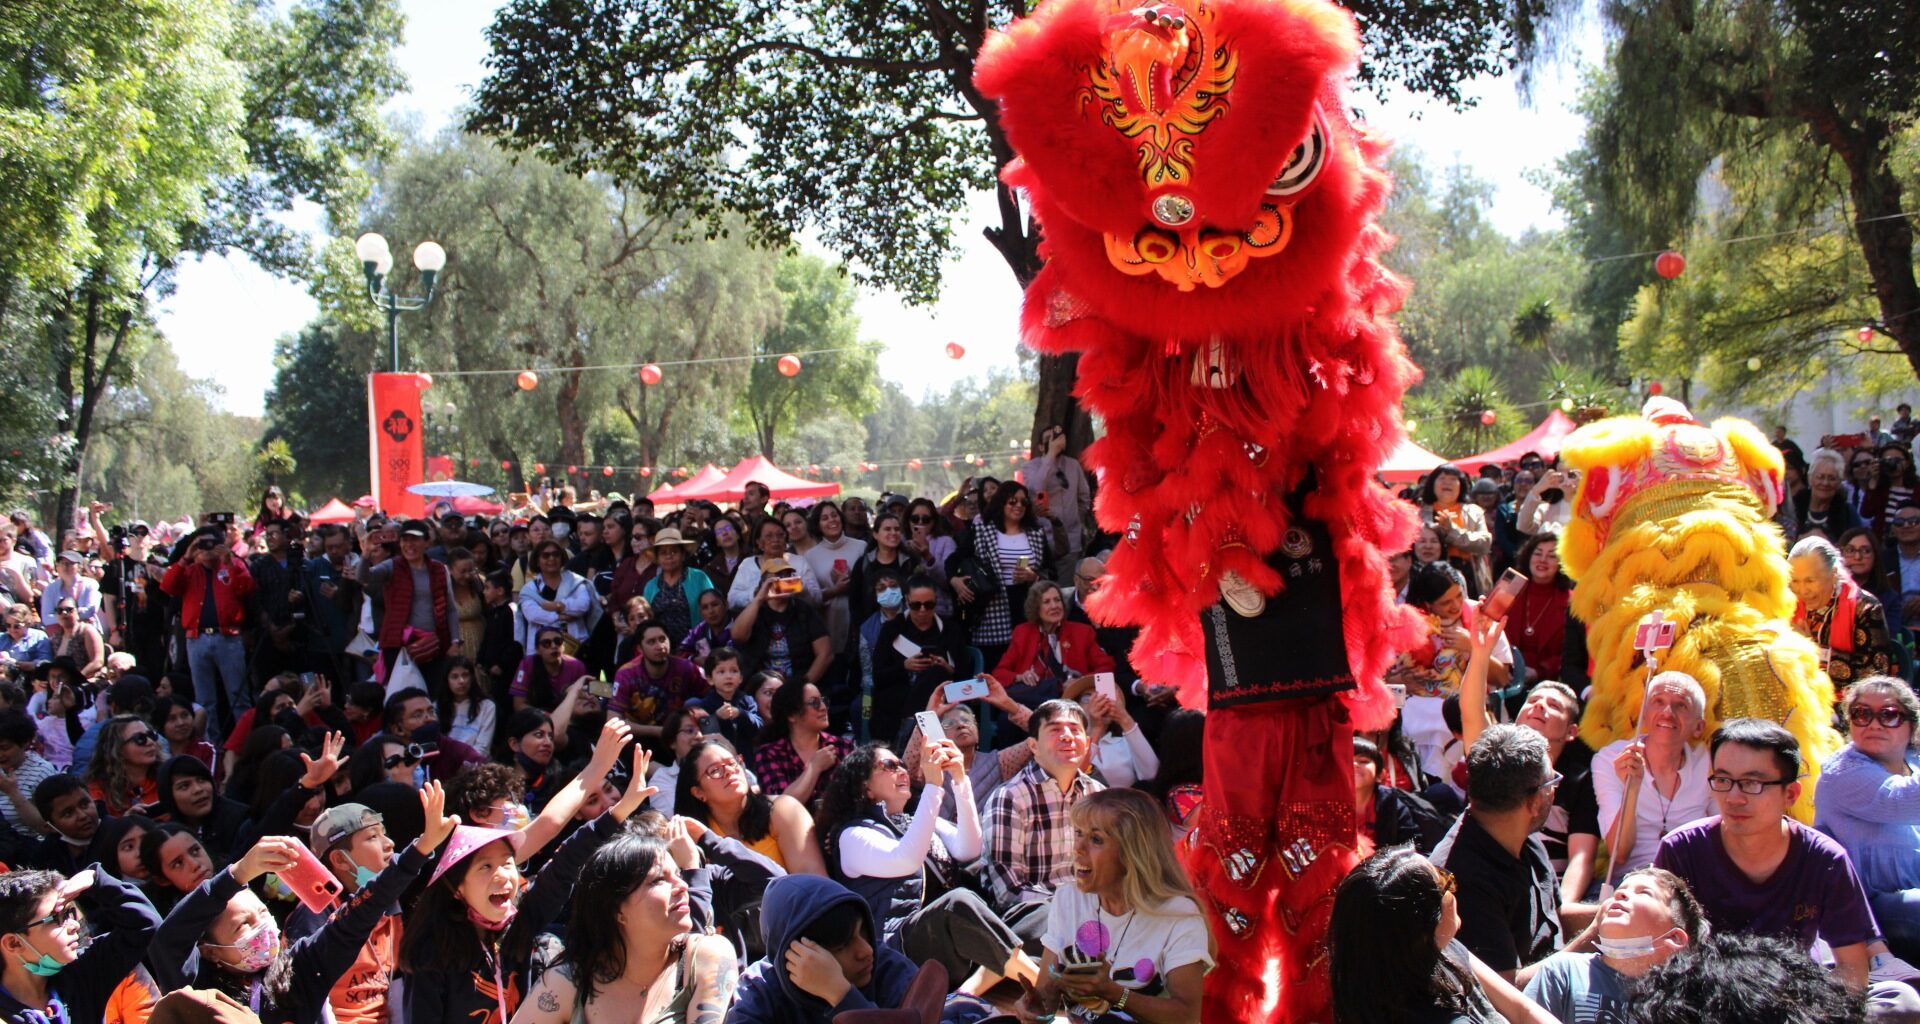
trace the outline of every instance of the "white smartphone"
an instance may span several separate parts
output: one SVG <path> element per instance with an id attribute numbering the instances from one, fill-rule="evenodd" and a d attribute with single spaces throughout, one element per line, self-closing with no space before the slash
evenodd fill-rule
<path id="1" fill-rule="evenodd" d="M 943 699 L 950 703 L 956 703 L 987 698 L 991 691 L 987 682 L 977 678 L 958 680 L 943 685 Z"/>
<path id="2" fill-rule="evenodd" d="M 921 647 L 903 635 L 899 635 L 894 641 L 893 648 L 905 658 L 912 658 L 918 656 L 923 652 Z"/>
<path id="3" fill-rule="evenodd" d="M 938 715 L 930 711 L 915 712 L 915 720 L 921 734 L 929 744 L 946 741 L 947 737 Z"/>
<path id="4" fill-rule="evenodd" d="M 1094 674 L 1094 686 L 1097 693 L 1106 697 L 1117 705 L 1123 704 L 1123 698 L 1118 688 L 1115 674 L 1110 672 L 1099 672 Z"/>

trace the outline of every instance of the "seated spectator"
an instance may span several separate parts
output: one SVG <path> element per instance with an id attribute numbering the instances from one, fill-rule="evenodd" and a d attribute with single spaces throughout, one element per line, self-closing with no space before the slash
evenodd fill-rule
<path id="1" fill-rule="evenodd" d="M 1020 940 L 978 895 L 961 885 L 966 865 L 981 855 L 981 824 L 958 748 L 948 741 L 923 750 L 920 762 L 925 783 L 913 817 L 903 813 L 912 795 L 912 776 L 902 761 L 884 744 L 867 744 L 851 752 L 829 779 L 821 820 L 829 875 L 865 899 L 878 924 L 881 943 L 900 951 L 916 964 L 937 959 L 951 977 L 964 978 L 960 991 L 980 997 L 1006 977 L 1020 978 L 1030 985 L 1038 980 L 1037 966 L 1022 952 Z M 947 795 L 941 780 L 951 783 L 956 805 L 956 822 L 943 821 L 940 814 Z M 947 890 L 935 898 L 928 895 L 934 884 Z"/>
<path id="2" fill-rule="evenodd" d="M 725 595 L 715 588 L 701 593 L 697 601 L 698 620 L 675 649 L 682 655 L 698 663 L 704 662 L 714 651 L 732 645 L 731 628 L 731 611 L 727 605 Z"/>
<path id="3" fill-rule="evenodd" d="M 1028 1009 L 1042 1014 L 1062 1005 L 1099 1008 L 1139 1020 L 1199 1020 L 1203 977 L 1214 964 L 1212 944 L 1192 887 L 1177 858 L 1160 809 L 1152 798 L 1135 790 L 1111 789 L 1090 794 L 1071 808 L 1069 816 L 1076 835 L 1072 857 L 1073 884 L 1056 888 L 1043 941 L 1044 953 L 1040 980 L 1027 997 Z M 1063 970 L 1090 961 L 1103 964 L 1102 969 L 1086 972 Z"/>
<path id="4" fill-rule="evenodd" d="M 92 797 L 101 802 L 110 817 L 153 806 L 160 798 L 157 775 L 161 752 L 158 735 L 142 716 L 129 714 L 116 716 L 105 723 L 99 744 L 87 769 L 86 780 Z"/>
<path id="5" fill-rule="evenodd" d="M 32 802 L 38 786 L 60 771 L 32 749 L 38 734 L 35 724 L 23 709 L 0 710 L 0 831 L 5 834 L 0 850 L 5 850 L 5 863 L 20 863 L 25 848 L 46 833 L 46 824 Z"/>
<path id="6" fill-rule="evenodd" d="M 28 605 L 18 604 L 6 609 L 4 616 L 5 628 L 4 635 L 0 635 L 0 668 L 12 668 L 28 672 L 52 658 L 52 644 L 46 633 L 31 622 Z"/>
<path id="7" fill-rule="evenodd" d="M 159 924 L 159 916 L 135 886 L 94 867 L 69 878 L 58 872 L 23 870 L 0 874 L 0 1018 L 13 1022 L 37 1021 L 78 1022 L 104 1021 L 115 989 L 138 969 Z M 82 946 L 83 926 L 92 941 Z"/>
<path id="8" fill-rule="evenodd" d="M 1883 553 L 1880 537 L 1869 529 L 1858 527 L 1841 535 L 1837 542 L 1848 577 L 1861 591 L 1871 594 L 1881 602 L 1883 618 L 1892 630 L 1901 630 L 1901 583 L 1890 555 Z M 1895 507 L 1889 507 L 1890 517 Z M 1901 505 L 1912 499 L 1906 498 Z"/>
<path id="9" fill-rule="evenodd" d="M 1332 1006 L 1335 1019 L 1345 1024 L 1401 1024 L 1407 1022 L 1553 1024 L 1553 1020 L 1469 950 L 1457 937 L 1462 925 L 1456 878 L 1408 846 L 1382 849 L 1350 872 L 1336 890 L 1328 928 Z"/>
<path id="10" fill-rule="evenodd" d="M 731 1000 L 740 973 L 733 947 L 725 938 L 696 929 L 690 888 L 666 842 L 648 833 L 618 835 L 593 853 L 574 886 L 566 948 L 559 962 L 536 980 L 522 1011 L 513 1019 L 521 1024 L 564 1024 L 576 1020 L 617 1019 L 639 1015 L 656 1024 L 688 1024 L 715 1019 Z"/>
<path id="11" fill-rule="evenodd" d="M 1514 566 L 1527 574 L 1528 582 L 1509 609 L 1507 617 L 1514 627 L 1507 637 L 1522 656 L 1529 684 L 1559 679 L 1563 656 L 1564 638 L 1573 586 L 1561 571 L 1557 532 L 1543 532 L 1530 537 L 1520 548 Z"/>
<path id="12" fill-rule="evenodd" d="M 1090 676 L 1082 676 L 1069 684 L 1067 698 L 1078 702 L 1088 713 L 1090 724 L 1089 770 L 1095 772 L 1109 788 L 1130 788 L 1140 781 L 1154 777 L 1159 771 L 1160 761 L 1151 744 L 1123 702 L 1117 703 L 1097 691 Z"/>
<path id="13" fill-rule="evenodd" d="M 50 776 L 35 791 L 32 800 L 35 809 L 51 830 L 28 855 L 25 861 L 32 866 L 65 874 L 76 874 L 91 862 L 82 860 L 100 827 L 100 813 L 84 782 L 65 773 Z"/>
<path id="14" fill-rule="evenodd" d="M 769 564 L 748 601 L 742 605 L 730 628 L 731 643 L 744 654 L 746 671 L 774 670 L 795 681 L 820 684 L 834 661 L 825 621 L 808 601 L 796 599 L 794 595 L 776 592 L 776 587 L 789 585 L 799 574 L 782 562 Z"/>
<path id="15" fill-rule="evenodd" d="M 1104 790 L 1104 785 L 1082 770 L 1089 748 L 1087 711 L 1071 701 L 1054 699 L 1033 710 L 1027 732 L 1034 759 L 990 796 L 985 805 L 986 835 L 985 871 L 993 889 L 996 912 L 1030 943 L 1038 943 L 1046 928 L 1047 916 L 1055 890 L 1074 879 L 1076 833 L 1069 816 L 1073 806 L 1091 794 Z"/>
<path id="16" fill-rule="evenodd" d="M 43 754 L 55 767 L 65 771 L 75 767 L 73 752 L 75 742 L 86 732 L 85 716 L 91 713 L 80 690 L 72 684 L 54 681 L 50 663 L 36 672 L 35 688 L 45 687 L 44 691 L 36 693 L 34 699 L 40 702 L 40 708 L 35 712 L 32 699 L 29 703 L 30 713 L 38 713 L 36 729 Z M 80 762 L 77 767 L 84 773 L 88 762 Z"/>
<path id="17" fill-rule="evenodd" d="M 1434 850 L 1434 863 L 1450 871 L 1459 883 L 1460 940 L 1475 956 L 1503 977 L 1523 987 L 1539 963 L 1562 946 L 1557 880 L 1545 849 L 1536 833 L 1545 822 L 1562 777 L 1552 767 L 1545 738 L 1521 726 L 1497 725 L 1483 732 L 1466 756 L 1468 800 L 1466 813 Z"/>
<path id="18" fill-rule="evenodd" d="M 980 751 L 980 728 L 973 712 L 967 705 L 945 702 L 937 688 L 930 696 L 926 710 L 938 714 L 947 737 L 959 750 L 974 793 L 977 806 L 1028 763 L 1033 757 L 1031 744 L 1021 742 L 993 751 Z M 1007 711 L 1010 723 L 1024 732 L 1032 713 L 1005 696 L 1004 688 L 994 679 L 987 703 Z M 921 748 L 919 727 L 915 724 L 906 739 L 904 760 L 911 772 L 918 772 Z M 943 806 L 942 816 L 952 821 L 952 804 Z M 943 780 L 942 786 L 951 792 L 951 785 Z"/>
<path id="19" fill-rule="evenodd" d="M 563 652 L 568 638 L 565 631 L 556 627 L 542 627 L 537 630 L 531 653 L 522 660 L 510 684 L 508 691 L 516 711 L 529 707 L 551 711 L 566 705 L 568 688 L 588 675 L 583 661 Z"/>
<path id="20" fill-rule="evenodd" d="M 1610 873 L 1618 874 L 1651 864 L 1662 839 L 1678 827 L 1711 814 L 1713 804 L 1707 783 L 1711 756 L 1701 741 L 1707 704 L 1698 682 L 1681 672 L 1658 673 L 1647 686 L 1640 718 L 1641 737 L 1610 742 L 1594 754 L 1592 775 L 1600 827 L 1610 846 Z M 1642 774 L 1632 827 L 1615 829 L 1623 807 L 1626 782 L 1636 770 Z"/>
<path id="21" fill-rule="evenodd" d="M 480 753 L 483 758 L 491 750 L 497 725 L 497 710 L 485 678 L 467 658 L 455 656 L 446 659 L 446 689 L 436 703 L 437 717 L 446 735 Z"/>
<path id="22" fill-rule="evenodd" d="M 839 759 L 852 750 L 849 742 L 827 731 L 830 723 L 827 705 L 820 688 L 810 683 L 795 683 L 776 690 L 771 710 L 772 717 L 753 755 L 753 770 L 767 796 L 789 795 L 806 805 L 818 805 L 817 792 Z"/>
<path id="23" fill-rule="evenodd" d="M 707 829 L 737 841 L 791 873 L 827 874 L 815 832 L 813 817 L 804 804 L 787 794 L 770 797 L 753 783 L 744 763 L 727 741 L 710 736 L 694 742 L 681 762 L 676 781 L 675 814 L 695 821 Z"/>
<path id="24" fill-rule="evenodd" d="M 1472 633 L 1478 616 L 1477 603 L 1467 598 L 1464 578 L 1445 561 L 1415 567 L 1410 579 L 1407 603 L 1423 612 L 1433 630 L 1430 642 L 1403 656 L 1389 673 L 1388 681 L 1408 686 L 1408 697 L 1401 713 L 1404 732 L 1414 744 L 1425 772 L 1445 780 L 1453 764 L 1443 754 L 1453 736 L 1440 713 L 1446 698 L 1458 693 L 1472 650 Z M 1489 689 L 1502 689 L 1511 681 L 1512 649 L 1503 634 L 1496 639 L 1489 666 Z"/>
<path id="25" fill-rule="evenodd" d="M 742 975 L 737 999 L 726 1015 L 727 1024 L 825 1024 L 846 1011 L 899 1007 L 918 969 L 904 955 L 881 942 L 870 908 L 862 899 L 831 879 L 793 874 L 770 882 L 760 911 L 767 952 Z"/>
<path id="26" fill-rule="evenodd" d="M 1791 944 L 1776 938 L 1717 931 L 1703 942 L 1652 971 L 1636 984 L 1625 1018 L 1639 1024 L 1858 1024 L 1863 1018 L 1861 1000 Z"/>
<path id="27" fill-rule="evenodd" d="M 168 752 L 176 756 L 191 756 L 199 760 L 211 770 L 216 766 L 216 749 L 206 741 L 203 721 L 190 702 L 176 696 L 157 697 L 149 722 L 160 732 Z"/>
<path id="28" fill-rule="evenodd" d="M 133 884 L 146 896 L 149 892 L 152 879 L 142 859 L 142 845 L 146 835 L 158 829 L 159 823 L 142 815 L 130 815 L 109 819 L 101 824 L 87 852 L 88 858 L 101 864 L 108 873 L 121 880 Z"/>
<path id="29" fill-rule="evenodd" d="M 1855 584 L 1843 565 L 1841 553 L 1827 538 L 1805 537 L 1795 544 L 1790 555 L 1791 575 L 1790 588 L 1798 599 L 1793 626 L 1820 647 L 1824 666 L 1837 693 L 1855 680 L 1891 674 L 1895 660 L 1886 615 L 1878 597 Z"/>
<path id="30" fill-rule="evenodd" d="M 1874 918 L 1892 951 L 1903 960 L 1920 959 L 1920 755 L 1914 751 L 1915 723 L 1920 716 L 1920 703 L 1907 683 L 1891 676 L 1875 676 L 1853 684 L 1842 697 L 1842 715 L 1849 724 L 1850 742 L 1825 762 L 1815 796 L 1815 826 L 1845 847 L 1868 895 Z"/>
<path id="31" fill-rule="evenodd" d="M 776 517 L 768 517 L 754 527 L 755 556 L 741 561 L 735 566 L 728 595 L 728 605 L 737 611 L 744 611 L 765 589 L 764 579 L 774 575 L 791 575 L 800 577 L 804 599 L 801 603 L 816 609 L 821 601 L 821 587 L 809 562 L 799 555 L 789 556 L 790 540 L 787 528 Z M 742 642 L 736 630 L 735 643 Z M 824 624 L 821 633 L 824 637 Z"/>
<path id="32" fill-rule="evenodd" d="M 698 667 L 673 653 L 672 631 L 659 619 L 641 622 L 635 629 L 640 641 L 639 653 L 615 673 L 614 690 L 608 709 L 611 714 L 624 717 L 634 725 L 637 734 L 647 740 L 659 739 L 667 716 L 706 691 L 706 683 Z"/>
<path id="33" fill-rule="evenodd" d="M 573 832 L 527 885 L 517 865 L 523 834 L 463 825 L 452 828 L 452 840 L 436 865 L 427 886 L 405 916 L 400 951 L 406 1020 L 417 1022 L 433 1021 L 510 1020 L 530 987 L 536 941 L 560 916 L 586 862 L 645 802 L 644 770 L 634 772 L 620 800 L 592 823 Z M 436 822 L 456 823 L 435 813 L 428 816 L 430 831 Z"/>
<path id="34" fill-rule="evenodd" d="M 743 663 L 739 652 L 729 647 L 718 647 L 710 654 L 703 665 L 710 690 L 692 701 L 689 706 L 698 708 L 714 719 L 718 733 L 729 740 L 737 750 L 752 752 L 765 723 L 752 693 L 756 687 L 748 687 L 744 681 Z"/>
<path id="35" fill-rule="evenodd" d="M 95 719 L 73 743 L 71 764 L 83 772 L 92 762 L 100 734 L 111 717 L 132 715 L 144 718 L 151 716 L 155 701 L 154 689 L 149 681 L 139 675 L 129 675 L 107 686 L 105 693 L 105 706 L 106 714 Z"/>
<path id="36" fill-rule="evenodd" d="M 1705 939 L 1709 928 L 1703 910 L 1680 878 L 1659 868 L 1643 868 L 1628 874 L 1600 911 L 1597 934 L 1598 953 L 1562 951 L 1544 961 L 1524 991 L 1527 996 L 1564 1024 L 1607 1024 L 1628 1019 L 1627 1003 L 1645 975 Z"/>
<path id="37" fill-rule="evenodd" d="M 1092 626 L 1067 620 L 1064 594 L 1058 585 L 1044 579 L 1027 587 L 1024 608 L 1026 620 L 1012 630 L 1011 644 L 992 671 L 1015 700 L 1031 708 L 1061 696 L 1070 681 L 1096 672 L 1116 672 L 1114 660 L 1100 647 Z"/>
<path id="38" fill-rule="evenodd" d="M 915 575 L 901 584 L 882 569 L 871 574 L 876 580 L 875 602 L 882 607 L 876 614 L 884 620 L 871 641 L 873 703 L 869 734 L 886 743 L 896 739 L 910 714 L 924 705 L 932 692 L 941 685 L 972 673 L 972 657 L 957 619 L 939 615 L 937 586 L 929 576 Z M 899 597 L 899 614 L 888 615 L 883 607 L 890 593 Z M 885 588 L 889 581 L 896 583 L 892 591 Z"/>
<path id="39" fill-rule="evenodd" d="M 432 755 L 426 759 L 428 777 L 444 782 L 451 778 L 466 764 L 485 762 L 486 754 L 443 734 L 436 716 L 436 707 L 425 691 L 417 688 L 408 688 L 391 693 L 383 708 L 383 720 L 387 734 L 411 746 L 419 746 Z"/>
<path id="40" fill-rule="evenodd" d="M 216 794 L 210 769 L 198 759 L 189 755 L 177 755 L 162 764 L 157 773 L 158 802 L 153 812 L 154 816 L 186 826 L 206 848 L 210 857 L 217 863 L 227 864 L 239 850 L 234 847 L 249 814 L 247 805 Z"/>
<path id="41" fill-rule="evenodd" d="M 1376 744 L 1357 735 L 1353 742 L 1355 802 L 1361 833 L 1371 838 L 1376 850 L 1398 845 L 1410 845 L 1423 854 L 1429 851 L 1452 825 L 1450 821 L 1444 823 L 1437 836 L 1429 836 L 1429 824 L 1441 824 L 1441 815 L 1422 798 L 1408 791 L 1379 784 L 1382 757 Z"/>
<path id="42" fill-rule="evenodd" d="M 1756 719 L 1731 719 L 1716 729 L 1711 741 L 1711 790 L 1720 813 L 1681 827 L 1662 841 L 1654 864 L 1685 879 L 1717 931 L 1782 937 L 1809 951 L 1818 939 L 1830 947 L 1836 977 L 1853 992 L 1898 1009 L 1920 1012 L 1920 998 L 1900 982 L 1877 983 L 1869 994 L 1869 945 L 1878 935 L 1865 893 L 1844 849 L 1831 838 L 1786 816 L 1786 809 L 1799 797 L 1803 768 L 1798 740 L 1780 724 Z"/>
<path id="43" fill-rule="evenodd" d="M 1838 537 L 1851 529 L 1864 525 L 1845 492 L 1844 481 L 1847 469 L 1845 458 L 1838 452 L 1825 447 L 1815 450 L 1809 460 L 1806 475 L 1807 488 L 1793 495 L 1793 507 L 1797 514 L 1795 537 L 1805 536 L 1815 531 L 1828 538 Z"/>
<path id="44" fill-rule="evenodd" d="M 455 820 L 443 814 L 444 794 L 436 783 L 420 793 L 427 810 L 427 831 L 368 885 L 368 897 L 301 940 L 284 943 L 277 923 L 247 884 L 269 872 L 286 872 L 299 862 L 300 843 L 286 836 L 266 836 L 230 868 L 224 868 L 199 886 L 169 913 L 154 940 L 152 964 L 163 991 L 186 987 L 213 988 L 258 1007 L 261 1020 L 316 1024 L 327 1017 L 329 992 L 354 963 L 374 928 L 425 864 L 428 856 L 453 832 Z"/>
<path id="45" fill-rule="evenodd" d="M 151 829 L 145 831 L 140 840 L 141 864 L 148 878 L 147 892 L 159 908 L 167 912 L 202 882 L 211 877 L 219 867 L 206 852 L 205 847 L 187 826 L 172 822 L 159 822 Z"/>
<path id="46" fill-rule="evenodd" d="M 696 542 L 683 538 L 679 530 L 670 527 L 660 531 L 653 537 L 650 549 L 658 570 L 645 584 L 642 594 L 653 612 L 652 617 L 666 627 L 671 644 L 689 635 L 694 626 L 694 609 L 706 593 L 714 591 L 713 583 L 702 569 L 688 567 Z"/>

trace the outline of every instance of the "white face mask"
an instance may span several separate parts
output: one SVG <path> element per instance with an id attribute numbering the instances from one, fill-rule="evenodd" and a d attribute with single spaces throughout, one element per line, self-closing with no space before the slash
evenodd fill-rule
<path id="1" fill-rule="evenodd" d="M 1596 936 L 1596 945 L 1603 957 L 1616 960 L 1632 960 L 1646 957 L 1656 953 L 1656 948 L 1672 931 L 1657 936 L 1651 935 L 1616 939 L 1600 936 Z"/>

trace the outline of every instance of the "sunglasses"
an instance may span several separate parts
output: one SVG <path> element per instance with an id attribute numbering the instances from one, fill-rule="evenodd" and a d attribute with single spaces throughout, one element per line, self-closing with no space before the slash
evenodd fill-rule
<path id="1" fill-rule="evenodd" d="M 142 746 L 155 745 L 158 741 L 158 736 L 150 731 L 145 731 L 125 737 L 124 742 L 131 743 Z"/>
<path id="2" fill-rule="evenodd" d="M 810 709 L 817 710 L 823 710 L 827 708 L 827 704 L 822 698 L 816 697 L 808 698 L 804 701 L 804 706 Z"/>
<path id="3" fill-rule="evenodd" d="M 1881 708 L 1855 707 L 1848 712 L 1848 720 L 1853 727 L 1860 728 L 1876 723 L 1886 729 L 1896 729 L 1910 721 L 1906 711 L 1901 707 L 1890 706 Z"/>
<path id="4" fill-rule="evenodd" d="M 57 927 L 63 927 L 70 923 L 77 921 L 80 917 L 80 911 L 76 905 L 70 903 L 58 907 L 49 915 L 27 922 L 21 930 L 23 933 L 44 925 L 53 924 Z"/>
<path id="5" fill-rule="evenodd" d="M 876 762 L 876 768 L 880 771 L 891 773 L 907 772 L 907 766 L 899 758 L 887 758 Z"/>
<path id="6" fill-rule="evenodd" d="M 562 647 L 563 643 L 562 639 L 550 637 L 537 641 L 537 647 L 542 649 Z"/>
<path id="7" fill-rule="evenodd" d="M 56 608 L 57 613 L 63 615 L 76 614 L 77 610 L 74 606 L 65 606 Z"/>
<path id="8" fill-rule="evenodd" d="M 1891 522 L 1895 527 L 1907 527 L 1920 525 L 1920 517 L 1914 516 L 1900 516 L 1892 519 Z"/>
<path id="9" fill-rule="evenodd" d="M 701 774 L 707 779 L 714 781 L 720 781 L 737 772 L 744 771 L 744 764 L 737 758 L 729 757 L 714 763 L 703 769 Z"/>
<path id="10" fill-rule="evenodd" d="M 937 607 L 937 603 L 932 601 L 909 601 L 908 608 L 915 611 L 932 610 Z"/>
<path id="11" fill-rule="evenodd" d="M 910 523 L 917 525 L 924 525 L 931 524 L 933 520 L 932 516 L 919 515 L 910 517 Z"/>

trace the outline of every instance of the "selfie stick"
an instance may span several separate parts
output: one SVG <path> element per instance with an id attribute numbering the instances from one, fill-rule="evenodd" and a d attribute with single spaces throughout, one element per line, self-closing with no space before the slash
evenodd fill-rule
<path id="1" fill-rule="evenodd" d="M 1642 752 L 1640 764 L 1633 769 L 1625 779 L 1622 806 L 1607 841 L 1609 853 L 1609 866 L 1603 881 L 1603 890 L 1613 887 L 1617 870 L 1624 866 L 1627 856 L 1631 852 L 1633 833 L 1629 826 L 1636 816 L 1638 793 L 1645 775 L 1644 728 L 1639 728 L 1634 742 L 1640 744 Z M 1644 727 L 1646 702 L 1651 682 L 1658 670 L 1659 652 L 1671 646 L 1671 634 L 1663 636 L 1665 623 L 1663 611 L 1655 611 L 1637 627 L 1636 648 L 1643 654 L 1647 674 L 1643 689 L 1642 706 L 1638 724 Z M 1626 846 L 1620 845 L 1624 837 Z"/>

